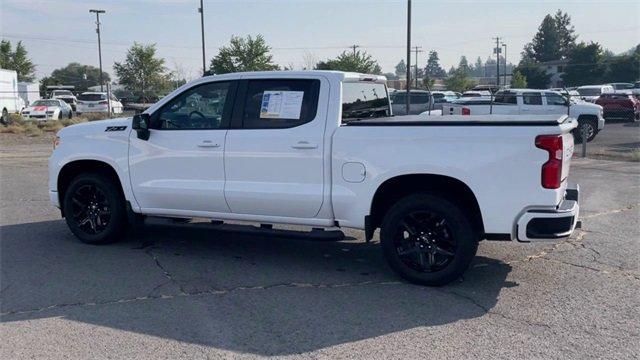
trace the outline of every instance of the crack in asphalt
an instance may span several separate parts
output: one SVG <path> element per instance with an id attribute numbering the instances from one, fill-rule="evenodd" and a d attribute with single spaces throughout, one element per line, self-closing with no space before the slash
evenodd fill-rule
<path id="1" fill-rule="evenodd" d="M 241 286 L 230 288 L 215 289 L 189 292 L 183 292 L 173 295 L 168 294 L 150 295 L 94 302 L 81 302 L 56 304 L 38 308 L 1 312 L 0 316 L 18 315 L 34 313 L 71 307 L 108 305 L 160 299 L 173 299 L 186 297 L 210 295 L 226 295 L 234 292 L 252 290 L 265 290 L 277 288 L 305 288 L 328 289 L 363 286 L 374 285 L 401 285 L 406 283 L 399 281 L 363 281 L 365 282 L 327 284 L 299 283 L 294 282 L 290 283 L 279 283 L 267 285 L 249 286 Z"/>
<path id="2" fill-rule="evenodd" d="M 564 264 L 589 270 L 606 274 L 616 274 L 631 278 L 636 280 L 640 280 L 640 276 L 630 272 L 624 269 L 620 266 L 612 265 L 599 260 L 600 252 L 588 246 L 584 242 L 585 236 L 589 233 L 602 233 L 600 232 L 591 230 L 579 229 L 575 239 L 570 238 L 556 243 L 550 248 L 541 251 L 533 255 L 529 255 L 523 259 L 510 261 L 506 264 L 512 264 L 532 261 L 538 259 L 553 261 Z M 566 244 L 570 245 L 574 248 L 568 251 L 574 250 L 580 248 L 591 252 L 592 261 L 604 266 L 608 269 L 600 269 L 593 267 L 573 263 L 559 259 L 549 258 L 552 253 L 561 253 L 566 251 L 557 251 L 561 246 Z M 635 208 L 640 204 L 632 204 L 621 208 L 608 210 L 580 217 L 582 220 L 629 211 Z"/>
<path id="3" fill-rule="evenodd" d="M 152 293 L 159 288 L 169 283 L 173 283 L 178 287 L 181 294 L 186 294 L 186 293 L 181 283 L 177 281 L 171 273 L 161 264 L 159 259 L 153 252 L 153 247 L 148 247 L 145 253 L 151 257 L 154 261 L 157 268 L 159 268 L 164 275 L 167 279 L 169 280 L 165 282 L 158 285 L 151 290 L 151 294 Z"/>

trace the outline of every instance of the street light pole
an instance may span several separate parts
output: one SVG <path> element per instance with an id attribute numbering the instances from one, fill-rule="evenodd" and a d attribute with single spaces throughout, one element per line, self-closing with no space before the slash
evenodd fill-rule
<path id="1" fill-rule="evenodd" d="M 107 12 L 104 10 L 100 10 L 92 9 L 88 11 L 91 13 L 95 13 L 96 15 L 96 23 L 97 27 L 96 30 L 98 37 L 99 58 L 100 80 L 100 85 L 101 93 L 103 90 L 103 73 L 102 69 L 101 48 L 101 36 L 100 27 L 99 14 Z"/>
<path id="2" fill-rule="evenodd" d="M 496 41 L 496 46 L 495 50 L 496 56 L 496 64 L 497 68 L 496 79 L 497 80 L 496 85 L 498 89 L 500 86 L 500 58 L 499 60 L 501 50 L 500 47 L 500 37 L 497 37 L 493 39 L 497 40 Z"/>
<path id="3" fill-rule="evenodd" d="M 407 5 L 407 49 L 406 47 L 407 54 L 407 58 L 406 81 L 406 115 L 409 115 L 410 101 L 411 72 L 411 66 L 410 62 L 411 54 L 411 0 L 408 0 Z"/>
<path id="4" fill-rule="evenodd" d="M 505 61 L 504 68 L 504 84 L 506 88 L 507 82 L 507 45 L 506 43 L 502 43 L 502 45 L 504 48 L 504 57 Z"/>
<path id="5" fill-rule="evenodd" d="M 205 47 L 205 43 L 204 22 L 204 17 L 203 0 L 200 0 L 200 6 L 198 10 L 200 14 L 201 20 L 201 28 L 202 50 L 202 59 L 203 73 L 203 77 L 206 73 L 206 68 Z"/>

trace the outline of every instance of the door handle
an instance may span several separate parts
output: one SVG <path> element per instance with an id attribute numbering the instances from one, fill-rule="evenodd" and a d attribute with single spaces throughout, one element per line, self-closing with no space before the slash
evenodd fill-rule
<path id="1" fill-rule="evenodd" d="M 310 143 L 306 141 L 300 141 L 293 145 L 292 144 L 292 148 L 297 149 L 314 149 L 318 147 L 318 145 L 316 144 Z"/>
<path id="2" fill-rule="evenodd" d="M 220 144 L 212 142 L 213 141 L 208 140 L 204 140 L 196 146 L 200 147 L 215 148 L 221 147 L 220 146 Z"/>

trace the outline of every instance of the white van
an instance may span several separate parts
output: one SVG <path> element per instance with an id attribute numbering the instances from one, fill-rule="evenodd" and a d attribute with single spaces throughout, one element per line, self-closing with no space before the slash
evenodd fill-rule
<path id="1" fill-rule="evenodd" d="M 584 85 L 586 86 L 581 86 L 576 89 L 580 95 L 583 100 L 590 102 L 594 102 L 601 94 L 608 93 L 614 93 L 615 89 L 610 85 Z"/>

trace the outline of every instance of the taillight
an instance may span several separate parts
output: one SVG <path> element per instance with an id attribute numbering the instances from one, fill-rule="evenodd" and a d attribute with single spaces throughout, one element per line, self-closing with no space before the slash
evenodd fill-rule
<path id="1" fill-rule="evenodd" d="M 470 109 L 465 107 L 464 106 L 461 110 L 461 115 L 470 115 L 471 113 Z"/>
<path id="2" fill-rule="evenodd" d="M 541 183 L 544 188 L 551 189 L 556 189 L 560 187 L 561 181 L 563 161 L 563 140 L 561 135 L 541 135 L 536 137 L 535 142 L 536 147 L 547 151 L 549 155 L 548 160 L 542 165 L 541 176 Z"/>

